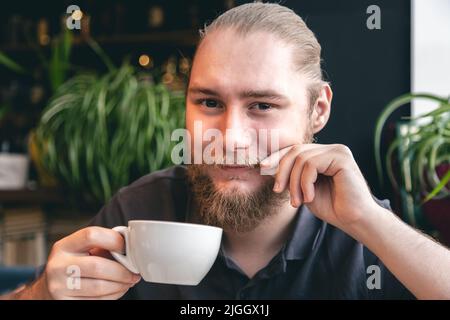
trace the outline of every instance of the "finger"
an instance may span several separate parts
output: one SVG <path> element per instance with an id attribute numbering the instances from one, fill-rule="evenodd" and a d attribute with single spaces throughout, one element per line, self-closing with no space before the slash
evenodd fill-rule
<path id="1" fill-rule="evenodd" d="M 81 277 L 99 279 L 112 281 L 124 283 L 135 283 L 141 279 L 140 275 L 135 274 L 130 271 L 118 262 L 101 257 L 91 256 L 85 256 L 83 257 L 77 257 L 74 264 L 78 265 L 80 267 Z"/>
<path id="2" fill-rule="evenodd" d="M 281 192 L 285 190 L 289 183 L 290 178 L 293 167 L 298 156 L 314 151 L 317 152 L 316 153 L 325 148 L 320 145 L 307 144 L 309 145 L 296 145 L 290 149 L 288 153 L 281 159 L 275 179 L 274 190 L 276 192 Z"/>
<path id="3" fill-rule="evenodd" d="M 76 300 L 74 299 L 79 300 L 117 300 L 119 299 L 126 294 L 127 291 L 122 291 L 124 292 L 120 292 L 110 295 L 101 296 L 91 297 L 74 297 L 71 299 Z"/>
<path id="4" fill-rule="evenodd" d="M 283 157 L 294 147 L 299 148 L 303 151 L 316 148 L 323 146 L 319 144 L 295 144 L 286 147 L 274 152 L 266 158 L 260 162 L 260 166 L 264 168 L 276 168 Z"/>
<path id="5" fill-rule="evenodd" d="M 296 160 L 297 154 L 298 156 L 298 151 L 296 147 L 294 147 L 283 157 L 279 163 L 277 172 L 275 176 L 275 179 L 273 191 L 281 193 L 285 190 L 287 186 L 289 181 L 289 177 Z"/>
<path id="6" fill-rule="evenodd" d="M 63 250 L 78 253 L 84 253 L 93 248 L 99 248 L 116 252 L 124 252 L 124 239 L 119 233 L 111 229 L 99 227 L 88 227 L 78 231 L 67 237 L 61 240 L 56 244 Z"/>
<path id="7" fill-rule="evenodd" d="M 260 162 L 260 166 L 266 169 L 272 168 L 276 168 L 278 165 L 282 157 L 283 158 L 294 146 L 295 145 L 290 145 L 292 146 L 289 146 L 274 152 L 270 155 Z"/>
<path id="8" fill-rule="evenodd" d="M 301 188 L 303 196 L 303 203 L 309 203 L 313 201 L 315 196 L 315 183 L 318 177 L 318 173 L 315 164 L 315 156 L 309 159 L 311 160 L 306 161 L 303 167 L 301 178 Z"/>
<path id="9" fill-rule="evenodd" d="M 99 279 L 81 278 L 80 281 L 80 287 L 76 289 L 70 290 L 67 294 L 68 296 L 77 297 L 99 297 L 103 296 L 114 295 L 118 293 L 126 293 L 133 284 L 129 284 Z"/>
<path id="10" fill-rule="evenodd" d="M 295 207 L 299 207 L 304 201 L 304 195 L 301 186 L 302 173 L 304 169 L 304 165 L 313 157 L 323 153 L 323 148 L 317 148 L 315 149 L 307 150 L 297 155 L 296 159 L 289 178 L 289 184 L 291 200 L 291 205 Z"/>
<path id="11" fill-rule="evenodd" d="M 106 258 L 111 260 L 115 260 L 114 259 L 111 254 L 110 251 L 99 248 L 94 248 L 89 250 L 89 255 L 94 256 L 96 256 Z"/>
<path id="12" fill-rule="evenodd" d="M 324 145 L 310 143 L 308 144 L 298 144 L 287 147 L 273 153 L 265 159 L 260 163 L 261 168 L 260 173 L 262 175 L 269 175 L 276 176 L 279 170 L 280 163 L 287 154 L 293 150 L 291 149 L 297 149 L 298 152 L 310 150 L 320 148 Z"/>

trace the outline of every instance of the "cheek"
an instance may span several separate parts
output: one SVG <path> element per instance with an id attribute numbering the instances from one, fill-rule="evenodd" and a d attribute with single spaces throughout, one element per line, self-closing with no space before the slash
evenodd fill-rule
<path id="1" fill-rule="evenodd" d="M 196 120 L 200 120 L 199 117 L 199 116 L 194 107 L 188 103 L 186 105 L 186 113 L 185 118 L 186 128 L 192 135 L 192 133 L 194 129 L 194 123 Z"/>
<path id="2" fill-rule="evenodd" d="M 304 139 L 309 124 L 305 117 L 297 114 L 292 114 L 288 113 L 276 118 L 268 120 L 258 126 L 258 129 L 265 129 L 268 133 L 265 139 L 258 138 L 258 143 L 266 143 L 269 154 L 292 145 L 302 143 Z"/>
<path id="3" fill-rule="evenodd" d="M 289 128 L 282 129 L 280 133 L 280 137 L 279 141 L 280 149 L 282 149 L 295 144 L 299 144 L 303 142 L 305 134 L 306 131 L 304 127 L 297 126 L 293 126 Z"/>
<path id="4" fill-rule="evenodd" d="M 205 114 L 205 113 L 201 111 L 199 106 L 193 105 L 189 103 L 186 106 L 186 128 L 189 132 L 193 132 L 196 127 L 198 131 L 200 127 L 203 132 L 209 129 L 216 129 L 220 128 L 220 122 L 221 118 L 216 115 Z"/>
<path id="5" fill-rule="evenodd" d="M 197 106 L 191 106 L 187 105 L 186 110 L 186 130 L 188 131 L 189 137 L 188 144 L 190 141 L 190 146 L 192 162 L 195 156 L 198 162 L 200 160 L 204 161 L 203 156 L 203 152 L 207 146 L 211 144 L 215 146 L 212 141 L 205 138 L 205 132 L 213 128 L 215 133 L 219 125 L 217 118 L 208 116 L 196 110 Z"/>

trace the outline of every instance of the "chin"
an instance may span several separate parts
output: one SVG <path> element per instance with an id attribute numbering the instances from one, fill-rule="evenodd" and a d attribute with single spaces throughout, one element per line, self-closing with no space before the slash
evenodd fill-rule
<path id="1" fill-rule="evenodd" d="M 258 188 L 260 186 L 255 186 L 254 183 L 251 183 L 247 181 L 238 180 L 220 181 L 215 181 L 213 180 L 215 186 L 217 190 L 218 191 L 223 194 L 234 194 L 239 193 L 244 195 L 245 194 L 251 194 L 255 192 Z"/>

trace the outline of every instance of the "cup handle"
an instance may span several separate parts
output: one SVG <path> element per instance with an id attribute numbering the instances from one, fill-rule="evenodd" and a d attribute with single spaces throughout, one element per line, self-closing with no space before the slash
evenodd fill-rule
<path id="1" fill-rule="evenodd" d="M 130 271 L 136 274 L 139 274 L 139 272 L 134 264 L 131 259 L 129 253 L 130 252 L 129 247 L 129 228 L 125 226 L 118 226 L 111 229 L 113 230 L 120 233 L 124 238 L 125 242 L 125 255 L 117 252 L 110 251 L 111 255 L 120 263 L 124 266 Z"/>

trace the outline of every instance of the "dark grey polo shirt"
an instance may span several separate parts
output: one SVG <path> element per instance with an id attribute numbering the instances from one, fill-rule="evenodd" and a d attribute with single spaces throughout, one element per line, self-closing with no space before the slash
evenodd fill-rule
<path id="1" fill-rule="evenodd" d="M 340 230 L 316 218 L 306 207 L 302 206 L 299 210 L 292 235 L 280 252 L 261 270 L 250 280 L 222 249 L 210 271 L 198 286 L 184 286 L 149 283 L 142 281 L 132 288 L 124 297 L 131 299 L 402 299 L 414 297 L 401 284 L 368 249 Z M 185 168 L 180 165 L 147 175 L 119 191 L 94 219 L 91 224 L 110 228 L 119 225 L 126 225 L 129 220 L 141 219 L 194 222 L 193 199 L 186 181 Z M 373 271 L 366 273 L 369 265 L 378 265 L 381 277 L 380 289 L 368 289 L 367 280 Z M 389 209 L 389 201 L 378 201 L 384 207 Z"/>

